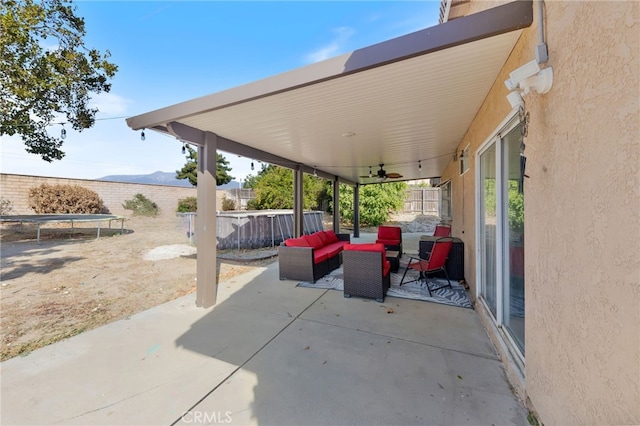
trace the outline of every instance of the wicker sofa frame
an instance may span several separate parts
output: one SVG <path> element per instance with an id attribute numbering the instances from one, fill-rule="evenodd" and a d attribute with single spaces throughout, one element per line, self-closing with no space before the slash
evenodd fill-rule
<path id="1" fill-rule="evenodd" d="M 280 280 L 299 280 L 314 283 L 319 279 L 342 265 L 342 254 L 341 252 L 318 263 L 314 263 L 314 248 L 310 247 L 287 247 L 284 242 L 278 247 L 279 261 L 279 276 Z M 340 244 L 350 243 L 350 234 L 342 234 L 338 233 L 337 235 Z"/>
<path id="2" fill-rule="evenodd" d="M 354 296 L 375 299 L 382 304 L 387 291 L 390 287 L 390 272 L 383 276 L 383 258 L 380 252 L 363 251 L 353 250 L 346 250 L 342 252 L 343 258 L 344 282 L 344 297 L 348 298 Z"/>

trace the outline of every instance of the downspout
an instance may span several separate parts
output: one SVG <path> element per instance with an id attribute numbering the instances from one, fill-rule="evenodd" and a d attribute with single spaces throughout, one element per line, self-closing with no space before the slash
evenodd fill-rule
<path id="1" fill-rule="evenodd" d="M 538 44 L 536 47 L 535 52 L 536 62 L 539 64 L 547 63 L 548 59 L 548 51 L 547 46 L 545 41 L 544 26 L 544 7 L 543 0 L 539 0 L 536 2 L 537 6 L 537 13 L 539 18 L 538 31 Z"/>

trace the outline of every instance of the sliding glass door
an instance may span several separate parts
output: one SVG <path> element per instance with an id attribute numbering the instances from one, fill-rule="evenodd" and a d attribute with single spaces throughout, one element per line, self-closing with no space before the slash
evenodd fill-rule
<path id="1" fill-rule="evenodd" d="M 504 216 L 503 249 L 503 321 L 506 328 L 522 353 L 524 353 L 524 216 L 524 191 L 523 178 L 524 158 L 520 155 L 522 140 L 520 126 L 516 126 L 501 140 L 503 164 L 502 183 Z"/>
<path id="2" fill-rule="evenodd" d="M 479 150 L 477 180 L 477 195 L 478 207 L 477 224 L 479 295 L 497 323 L 507 332 L 510 340 L 520 353 L 524 356 L 525 336 L 524 291 L 525 287 L 524 270 L 524 158 L 521 154 L 523 143 L 520 123 L 513 122 L 502 130 L 506 133 L 498 134 Z"/>
<path id="3" fill-rule="evenodd" d="M 481 294 L 494 316 L 497 316 L 497 285 L 496 230 L 497 221 L 496 202 L 496 147 L 494 142 L 490 147 L 483 152 L 480 157 L 480 232 L 481 260 L 480 264 L 481 270 Z"/>

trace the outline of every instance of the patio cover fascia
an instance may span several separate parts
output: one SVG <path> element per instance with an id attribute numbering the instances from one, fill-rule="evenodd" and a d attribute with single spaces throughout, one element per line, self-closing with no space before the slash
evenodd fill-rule
<path id="1" fill-rule="evenodd" d="M 313 172 L 334 182 L 334 202 L 338 202 L 338 181 L 357 185 L 353 194 L 356 219 L 359 184 L 376 183 L 366 176 L 371 168 L 384 163 L 387 170 L 399 173 L 407 180 L 440 176 L 487 96 L 523 29 L 532 24 L 532 0 L 519 0 L 504 5 L 393 39 L 324 61 L 248 84 L 129 118 L 126 123 L 134 130 L 152 129 L 199 146 L 198 183 L 198 240 L 196 305 L 206 308 L 215 305 L 217 296 L 216 251 L 216 204 L 215 199 L 216 151 L 219 150 L 294 169 L 294 235 L 303 233 L 302 174 Z M 334 230 L 340 221 L 335 209 Z"/>

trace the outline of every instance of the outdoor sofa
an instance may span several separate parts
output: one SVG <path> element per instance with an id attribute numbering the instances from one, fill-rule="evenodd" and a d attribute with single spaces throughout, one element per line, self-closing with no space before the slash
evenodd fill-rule
<path id="1" fill-rule="evenodd" d="M 320 231 L 297 238 L 291 238 L 284 241 L 278 248 L 279 259 L 279 274 L 280 280 L 299 280 L 314 283 L 319 279 L 340 266 L 342 262 L 343 245 L 350 243 L 350 234 L 337 234 L 330 230 L 328 231 Z"/>

